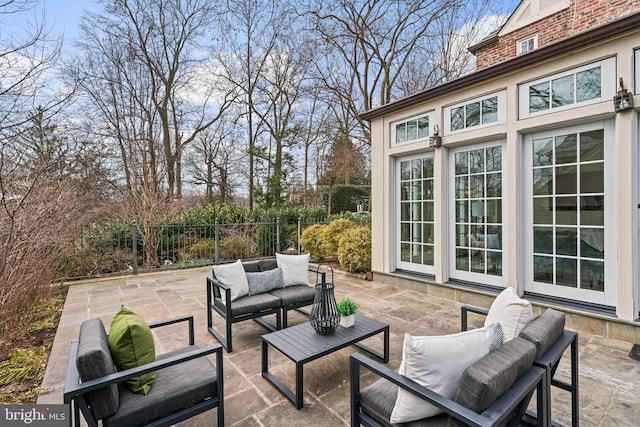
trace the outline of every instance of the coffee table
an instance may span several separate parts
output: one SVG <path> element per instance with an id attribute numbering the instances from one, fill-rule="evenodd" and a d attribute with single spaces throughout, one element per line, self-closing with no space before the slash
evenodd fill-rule
<path id="1" fill-rule="evenodd" d="M 356 321 L 354 326 L 349 328 L 338 327 L 334 334 L 328 335 L 318 334 L 309 322 L 279 330 L 262 336 L 262 377 L 268 381 L 299 409 L 303 408 L 303 368 L 304 364 L 348 346 L 353 345 L 382 360 L 386 363 L 389 359 L 389 325 L 356 312 Z M 270 345 L 295 363 L 295 392 L 284 384 L 268 370 L 268 353 Z M 380 333 L 384 334 L 384 347 L 383 354 L 379 353 L 359 342 Z"/>

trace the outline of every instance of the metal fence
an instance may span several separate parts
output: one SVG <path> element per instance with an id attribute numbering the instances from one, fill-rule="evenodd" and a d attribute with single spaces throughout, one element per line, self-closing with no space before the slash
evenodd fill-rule
<path id="1" fill-rule="evenodd" d="M 257 222 L 198 224 L 169 224 L 151 227 L 138 224 L 124 224 L 92 225 L 77 231 L 77 237 L 64 248 L 66 262 L 61 275 L 63 280 L 97 277 L 127 272 L 135 274 L 141 272 L 162 269 L 188 268 L 221 263 L 238 259 L 256 259 L 271 256 L 276 252 L 288 251 L 300 253 L 300 237 L 304 229 L 312 224 L 323 223 L 324 219 L 313 221 L 282 222 L 278 219 L 274 221 Z"/>

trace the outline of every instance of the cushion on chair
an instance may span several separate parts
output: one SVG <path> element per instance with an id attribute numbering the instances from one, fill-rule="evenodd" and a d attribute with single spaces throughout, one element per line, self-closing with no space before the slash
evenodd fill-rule
<path id="1" fill-rule="evenodd" d="M 308 274 L 308 270 L 310 255 L 309 253 L 302 255 L 291 255 L 276 253 L 277 264 L 282 270 L 284 287 L 295 285 L 309 285 Z"/>
<path id="2" fill-rule="evenodd" d="M 540 358 L 563 334 L 565 325 L 565 314 L 553 309 L 548 309 L 532 321 L 521 331 L 519 336 L 533 343 L 536 347 L 536 359 Z"/>
<path id="3" fill-rule="evenodd" d="M 242 265 L 245 272 L 260 272 L 261 270 L 261 263 L 258 261 L 253 261 L 249 262 L 243 262 Z"/>
<path id="4" fill-rule="evenodd" d="M 263 293 L 250 296 L 246 296 L 234 301 L 231 305 L 231 311 L 233 317 L 251 313 L 257 313 L 261 311 L 281 307 L 281 302 L 279 298 L 269 293 Z M 224 309 L 225 307 L 218 298 L 214 302 L 217 307 Z"/>
<path id="5" fill-rule="evenodd" d="M 271 258 L 269 259 L 259 260 L 260 271 L 265 271 L 274 269 L 278 267 L 278 264 L 276 258 Z"/>
<path id="6" fill-rule="evenodd" d="M 218 281 L 230 288 L 232 302 L 243 296 L 248 295 L 249 291 L 248 281 L 243 264 L 239 258 L 236 262 L 228 264 L 215 266 L 213 268 L 214 275 Z M 226 291 L 220 293 L 222 294 L 222 303 L 225 304 L 225 295 Z"/>
<path id="7" fill-rule="evenodd" d="M 110 328 L 108 340 L 108 345 L 115 363 L 119 370 L 124 370 L 155 362 L 155 346 L 152 333 L 149 326 L 142 318 L 132 311 L 122 306 L 113 319 Z M 148 394 L 155 377 L 155 373 L 152 372 L 127 380 L 127 384 L 133 392 Z"/>
<path id="8" fill-rule="evenodd" d="M 371 417 L 386 427 L 396 427 L 398 424 L 391 424 L 389 420 L 396 400 L 399 387 L 384 378 L 381 378 L 369 386 L 362 390 L 360 397 L 360 405 L 364 413 Z M 443 427 L 447 426 L 447 414 L 441 414 L 435 416 L 402 424 L 403 427 Z"/>
<path id="9" fill-rule="evenodd" d="M 477 361 L 502 344 L 502 335 L 499 324 L 494 324 L 486 327 L 444 336 L 434 336 L 414 337 L 405 333 L 403 352 L 403 357 L 398 373 L 448 398 L 453 398 L 463 371 L 473 363 Z M 391 423 L 401 423 L 441 414 L 442 410 L 416 397 L 407 391 L 400 389 L 390 419 Z"/>
<path id="10" fill-rule="evenodd" d="M 283 288 L 282 273 L 280 268 L 275 269 L 257 272 L 248 272 L 246 273 L 249 289 L 248 295 L 253 295 L 268 292 L 274 289 Z"/>
<path id="11" fill-rule="evenodd" d="M 516 337 L 503 345 L 497 350 L 476 362 L 467 368 L 462 375 L 459 385 L 453 400 L 478 413 L 482 413 L 486 409 L 499 397 L 521 376 L 533 365 L 535 354 L 535 346 L 521 337 Z"/>
<path id="12" fill-rule="evenodd" d="M 533 318 L 532 307 L 530 302 L 519 297 L 513 288 L 507 286 L 496 298 L 491 305 L 487 316 L 485 320 L 485 326 L 494 323 L 500 323 L 502 327 L 505 342 L 517 336 L 520 332 Z"/>
<path id="13" fill-rule="evenodd" d="M 84 382 L 115 373 L 116 371 L 107 342 L 107 335 L 102 321 L 98 318 L 93 318 L 82 322 L 80 329 L 76 364 L 80 378 Z M 101 419 L 115 413 L 118 409 L 120 399 L 117 384 L 88 393 L 86 398 L 94 418 Z"/>
<path id="14" fill-rule="evenodd" d="M 216 370 L 212 363 L 205 357 L 201 357 L 162 369 L 156 371 L 156 379 L 150 392 L 146 396 L 131 392 L 125 388 L 121 388 L 121 401 L 118 413 L 103 421 L 103 427 L 111 427 L 141 425 L 170 414 L 186 407 L 213 397 L 217 397 L 216 380 Z M 197 348 L 195 345 L 159 356 L 158 360 L 184 353 Z"/>
<path id="15" fill-rule="evenodd" d="M 313 287 L 305 285 L 293 285 L 280 289 L 276 289 L 269 292 L 271 294 L 280 298 L 282 302 L 282 306 L 287 306 L 295 304 L 300 304 L 307 303 L 311 304 L 314 302 L 315 294 L 315 290 Z"/>

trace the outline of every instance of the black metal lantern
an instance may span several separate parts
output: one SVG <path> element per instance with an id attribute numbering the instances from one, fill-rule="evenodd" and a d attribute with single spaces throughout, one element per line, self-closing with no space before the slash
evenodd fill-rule
<path id="1" fill-rule="evenodd" d="M 614 97 L 614 107 L 616 112 L 619 112 L 631 109 L 634 107 L 633 97 L 632 93 L 627 90 L 624 86 L 623 79 L 619 78 L 620 89 Z"/>
<path id="2" fill-rule="evenodd" d="M 439 129 L 438 124 L 434 125 L 434 131 L 433 135 L 429 138 L 429 147 L 437 148 L 441 146 L 442 144 L 442 139 L 439 135 Z"/>
<path id="3" fill-rule="evenodd" d="M 338 311 L 334 293 L 333 275 L 333 271 L 330 266 L 327 266 L 331 271 L 332 276 L 331 283 L 326 283 L 326 272 L 319 272 L 320 265 L 316 271 L 316 281 L 314 302 L 308 319 L 318 334 L 326 335 L 334 333 L 338 326 L 340 321 L 340 316 Z M 318 277 L 321 277 L 321 283 L 318 283 Z"/>

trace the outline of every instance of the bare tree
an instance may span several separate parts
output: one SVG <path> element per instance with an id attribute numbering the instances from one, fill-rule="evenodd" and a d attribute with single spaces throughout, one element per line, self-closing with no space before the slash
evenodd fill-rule
<path id="1" fill-rule="evenodd" d="M 70 97 L 54 92 L 55 81 L 51 72 L 59 55 L 61 39 L 50 36 L 43 21 L 34 23 L 30 34 L 19 40 L 18 35 L 5 33 L 8 27 L 5 22 L 22 13 L 32 11 L 38 2 L 10 0 L 0 3 L 0 348 L 15 330 L 25 312 L 36 301 L 49 293 L 64 261 L 61 245 L 70 235 L 70 226 L 80 213 L 81 198 L 70 179 L 61 182 L 60 177 L 69 173 L 66 163 L 68 152 L 63 149 L 62 137 L 55 134 L 54 120 L 59 110 L 65 106 Z"/>

